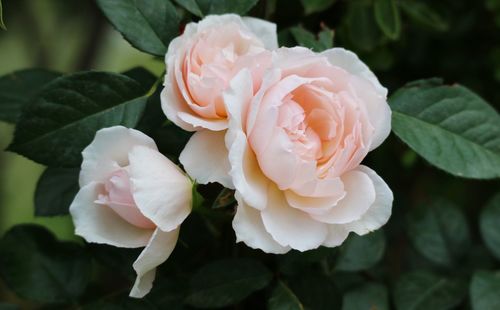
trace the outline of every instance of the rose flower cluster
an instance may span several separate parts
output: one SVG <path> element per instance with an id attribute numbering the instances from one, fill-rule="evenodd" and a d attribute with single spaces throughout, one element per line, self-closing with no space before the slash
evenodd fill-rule
<path id="1" fill-rule="evenodd" d="M 145 247 L 133 265 L 138 277 L 129 295 L 140 298 L 151 290 L 156 267 L 165 261 L 174 249 L 181 225 L 191 211 L 193 181 L 202 184 L 216 182 L 235 191 L 237 206 L 233 224 L 237 241 L 268 253 L 285 253 L 293 249 L 304 251 L 322 246 L 333 247 L 341 245 L 350 232 L 362 235 L 379 228 L 386 223 L 391 213 L 393 195 L 386 183 L 371 169 L 361 164 L 366 155 L 381 144 L 390 132 L 391 112 L 386 101 L 387 92 L 367 66 L 353 53 L 339 47 L 317 53 L 302 47 L 278 48 L 276 25 L 262 20 L 234 15 L 207 16 L 198 23 L 188 23 L 183 34 L 171 42 L 165 59 L 167 70 L 161 95 L 162 108 L 167 118 L 181 128 L 194 133 L 182 152 L 179 159 L 186 173 L 159 152 L 154 141 L 139 131 L 118 126 L 99 130 L 93 142 L 83 151 L 83 161 L 80 176 L 80 190 L 70 208 L 77 233 L 87 241 L 129 248 Z"/>

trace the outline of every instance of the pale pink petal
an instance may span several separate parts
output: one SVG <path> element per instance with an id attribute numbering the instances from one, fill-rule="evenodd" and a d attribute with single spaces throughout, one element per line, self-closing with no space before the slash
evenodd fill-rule
<path id="1" fill-rule="evenodd" d="M 170 77 L 167 76 L 165 79 L 164 87 L 160 95 L 161 101 L 161 106 L 163 111 L 168 119 L 181 128 L 187 131 L 196 131 L 193 125 L 182 120 L 178 115 L 179 112 L 189 113 L 189 109 L 188 107 L 178 93 L 177 87 L 175 86 L 169 81 Z M 167 74 L 175 74 L 170 72 Z"/>
<path id="2" fill-rule="evenodd" d="M 252 81 L 250 73 L 247 70 L 243 70 L 233 78 L 228 89 L 224 92 L 224 98 L 229 117 L 229 126 L 225 140 L 231 169 L 229 173 L 232 178 L 234 186 L 248 204 L 254 208 L 261 209 L 265 208 L 267 201 L 267 187 L 269 182 L 261 172 L 254 155 L 248 144 L 247 138 L 243 130 L 242 118 L 246 116 L 246 112 L 253 96 L 252 89 Z"/>
<path id="3" fill-rule="evenodd" d="M 130 297 L 141 298 L 150 292 L 154 281 L 157 267 L 161 264 L 166 261 L 174 249 L 177 242 L 180 228 L 180 227 L 168 232 L 161 231 L 160 229 L 156 229 L 147 245 L 133 264 L 133 267 L 137 274 L 137 277 L 133 287 L 129 295 Z"/>
<path id="4" fill-rule="evenodd" d="M 104 184 L 95 182 L 91 182 L 81 188 L 70 206 L 69 210 L 72 217 L 75 228 L 75 234 L 84 238 L 87 242 L 94 243 L 106 244 L 119 247 L 134 248 L 145 246 L 153 233 L 153 229 L 144 229 L 134 226 L 123 219 L 108 206 L 97 204 L 95 202 L 99 194 L 104 191 Z"/>
<path id="5" fill-rule="evenodd" d="M 339 246 L 345 241 L 349 234 L 349 232 L 343 225 L 331 224 L 332 225 L 328 225 L 328 234 L 323 244 L 324 246 L 329 247 L 335 247 Z"/>
<path id="6" fill-rule="evenodd" d="M 337 205 L 330 209 L 327 213 L 319 215 L 310 215 L 315 219 L 322 222 L 332 224 L 344 224 L 359 220 L 375 201 L 376 194 L 373 182 L 367 174 L 358 170 L 353 170 L 346 173 L 341 177 L 344 184 L 344 188 L 346 195 L 343 199 L 339 201 Z"/>
<path id="7" fill-rule="evenodd" d="M 181 224 L 191 211 L 192 193 L 192 185 L 188 177 L 173 163 L 159 152 L 141 146 L 137 146 L 129 153 L 130 165 L 129 171 L 132 187 L 132 193 L 137 206 L 142 213 L 164 231 L 170 231 L 175 229 Z"/>
<path id="8" fill-rule="evenodd" d="M 277 33 L 276 24 L 270 22 L 255 18 L 251 17 L 243 17 L 242 19 L 244 24 L 248 27 L 253 34 L 263 42 L 266 49 L 271 50 L 277 49 L 278 47 Z"/>
<path id="9" fill-rule="evenodd" d="M 288 252 L 291 247 L 285 247 L 276 242 L 266 230 L 263 224 L 260 212 L 254 208 L 248 206 L 237 192 L 235 196 L 238 203 L 237 210 L 232 225 L 237 237 L 237 242 L 243 242 L 248 246 L 255 249 L 260 249 L 266 253 L 281 254 Z"/>
<path id="10" fill-rule="evenodd" d="M 268 205 L 261 213 L 263 222 L 266 229 L 277 242 L 284 247 L 289 246 L 300 251 L 304 251 L 314 249 L 318 247 L 324 242 L 328 232 L 327 225 L 313 219 L 306 213 L 289 206 L 285 198 L 283 193 L 274 187 L 270 187 L 268 194 Z"/>
<path id="11" fill-rule="evenodd" d="M 151 138 L 139 131 L 121 126 L 116 126 L 105 128 L 98 131 L 94 139 L 82 152 L 83 160 L 80 175 L 80 185 L 81 187 L 94 181 L 99 182 L 104 182 L 115 170 L 128 165 L 128 153 L 135 145 L 141 145 L 149 148 L 153 150 L 157 150 L 156 144 Z"/>
<path id="12" fill-rule="evenodd" d="M 311 197 L 299 195 L 292 190 L 284 191 L 285 196 L 288 203 L 291 207 L 301 210 L 309 214 L 313 214 L 320 215 L 325 213 L 333 207 L 335 207 L 339 200 L 345 197 L 345 193 L 343 190 L 330 196 L 320 197 Z"/>
<path id="13" fill-rule="evenodd" d="M 228 158 L 228 152 L 225 143 L 225 131 L 215 131 L 203 130 L 195 133 L 188 142 L 180 155 L 179 160 L 190 177 L 200 184 L 205 184 L 215 182 L 222 184 L 225 187 L 234 189 L 231 178 L 229 174 L 230 166 Z"/>
<path id="14" fill-rule="evenodd" d="M 178 112 L 177 116 L 181 120 L 186 123 L 191 124 L 195 130 L 206 129 L 216 131 L 226 130 L 227 126 L 227 119 L 209 119 L 203 118 L 193 114 L 192 112 L 187 113 L 185 112 Z"/>
<path id="15" fill-rule="evenodd" d="M 393 199 L 393 193 L 381 177 L 376 174 L 373 170 L 365 166 L 361 165 L 358 170 L 363 172 L 370 178 L 374 185 L 376 194 L 375 200 L 366 213 L 358 220 L 352 223 L 346 224 L 346 229 L 353 231 L 359 235 L 363 235 L 375 230 L 386 224 L 391 215 Z"/>

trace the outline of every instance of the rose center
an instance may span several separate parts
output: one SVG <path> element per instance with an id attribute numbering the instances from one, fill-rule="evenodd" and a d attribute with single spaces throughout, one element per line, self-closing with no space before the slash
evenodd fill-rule
<path id="1" fill-rule="evenodd" d="M 126 169 L 127 168 L 122 168 L 111 174 L 111 176 L 106 181 L 102 192 L 98 195 L 98 199 L 94 203 L 110 208 L 126 221 L 133 225 L 142 228 L 151 229 L 157 227 L 154 223 L 143 215 L 138 208 L 134 200 L 131 189 L 130 178 Z"/>

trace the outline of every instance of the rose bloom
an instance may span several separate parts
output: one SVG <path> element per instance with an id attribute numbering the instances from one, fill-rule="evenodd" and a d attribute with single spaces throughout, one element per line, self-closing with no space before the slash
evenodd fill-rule
<path id="1" fill-rule="evenodd" d="M 138 277 L 130 293 L 131 297 L 142 297 L 150 291 L 155 277 L 156 267 L 168 259 L 176 244 L 181 224 L 191 211 L 192 185 L 188 177 L 174 164 L 159 152 L 153 140 L 139 131 L 119 126 L 98 130 L 93 142 L 83 150 L 83 160 L 79 181 L 81 187 L 70 207 L 70 212 L 72 216 L 76 232 L 88 242 L 106 244 L 119 247 L 130 248 L 146 247 L 132 265 Z"/>
<path id="2" fill-rule="evenodd" d="M 232 78 L 243 68 L 248 69 L 252 78 L 254 91 L 258 89 L 263 74 L 270 65 L 272 57 L 270 50 L 277 49 L 276 25 L 263 20 L 231 14 L 208 16 L 199 22 L 187 24 L 183 34 L 173 40 L 170 44 L 165 58 L 167 69 L 161 98 L 163 110 L 169 120 L 186 131 L 196 131 L 180 158 L 181 162 L 188 173 L 199 183 L 218 182 L 231 188 L 231 181 L 226 172 L 229 167 L 227 160 L 218 150 L 224 150 L 224 132 L 228 123 L 226 109 L 222 93 L 227 89 Z M 194 154 L 203 152 L 205 161 L 213 163 L 195 171 L 197 158 Z M 207 148 L 206 141 L 218 140 L 218 148 Z"/>
<path id="3" fill-rule="evenodd" d="M 318 54 L 304 48 L 282 48 L 274 53 L 273 66 L 266 74 L 258 91 L 254 94 L 251 75 L 248 71 L 241 71 L 231 82 L 230 88 L 223 95 L 229 117 L 229 126 L 226 138 L 232 180 L 235 188 L 238 205 L 233 225 L 238 240 L 269 253 L 284 253 L 291 249 L 303 251 L 323 246 L 332 247 L 340 245 L 351 231 L 362 235 L 379 228 L 386 223 L 391 213 L 393 197 L 392 192 L 381 178 L 371 169 L 361 164 L 367 153 L 380 145 L 390 133 L 391 112 L 386 101 L 387 91 L 363 62 L 353 53 L 340 48 L 334 48 Z"/>

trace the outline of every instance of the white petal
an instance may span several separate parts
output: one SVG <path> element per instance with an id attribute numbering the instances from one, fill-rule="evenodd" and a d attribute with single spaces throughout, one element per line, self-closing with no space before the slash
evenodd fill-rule
<path id="1" fill-rule="evenodd" d="M 325 241 L 324 241 L 323 245 L 327 247 L 335 247 L 339 246 L 345 241 L 349 234 L 349 232 L 343 225 L 331 224 L 333 225 L 328 225 L 328 234 Z"/>
<path id="2" fill-rule="evenodd" d="M 184 220 L 189 214 L 191 210 L 192 194 L 192 185 L 188 177 L 173 163 L 159 152 L 140 146 L 133 148 L 129 155 L 130 164 L 129 171 L 132 187 L 133 197 L 140 211 L 160 228 L 164 231 L 170 231 L 176 229 Z"/>
<path id="3" fill-rule="evenodd" d="M 230 166 L 228 158 L 228 152 L 225 143 L 225 131 L 215 131 L 203 130 L 195 133 L 188 142 L 180 155 L 179 160 L 190 177 L 196 180 L 197 183 L 204 184 L 215 182 L 219 183 L 228 188 L 234 189 L 231 178 L 229 174 Z"/>
<path id="4" fill-rule="evenodd" d="M 391 128 L 391 110 L 386 101 L 387 95 L 387 89 L 381 85 L 377 78 L 365 64 L 359 59 L 357 55 L 350 51 L 340 48 L 334 48 L 320 53 L 328 58 L 329 62 L 344 69 L 350 73 L 362 79 L 361 81 L 353 78 L 352 83 L 354 83 L 357 90 L 357 94 L 365 104 L 370 122 L 376 130 L 370 146 L 371 151 L 380 145 L 389 135 Z M 364 83 L 362 81 L 366 81 L 375 88 L 373 92 L 370 87 Z"/>
<path id="5" fill-rule="evenodd" d="M 243 242 L 248 246 L 255 249 L 260 249 L 266 253 L 281 254 L 288 252 L 291 247 L 285 247 L 276 242 L 266 230 L 263 224 L 260 211 L 247 205 L 237 192 L 235 196 L 238 202 L 237 211 L 232 224 L 236 234 L 237 242 Z"/>
<path id="6" fill-rule="evenodd" d="M 328 232 L 327 225 L 311 218 L 306 213 L 289 206 L 284 197 L 283 193 L 274 187 L 270 187 L 267 207 L 261 212 L 263 222 L 266 229 L 277 242 L 284 246 L 289 246 L 300 251 L 304 251 L 314 249 L 318 247 L 324 242 Z"/>
<path id="7" fill-rule="evenodd" d="M 136 280 L 130 293 L 130 297 L 141 298 L 148 294 L 152 287 L 156 272 L 156 267 L 166 261 L 174 249 L 178 238 L 180 227 L 172 231 L 168 232 L 161 231 L 160 229 L 156 229 L 148 244 L 137 259 L 133 264 L 133 267 L 137 274 Z"/>
<path id="8" fill-rule="evenodd" d="M 278 48 L 277 31 L 276 24 L 261 19 L 250 17 L 242 17 L 243 21 L 246 26 L 263 42 L 266 49 L 273 50 Z"/>
<path id="9" fill-rule="evenodd" d="M 119 247 L 132 248 L 142 247 L 146 245 L 152 234 L 153 230 L 139 228 L 129 223 L 123 219 L 109 207 L 96 204 L 95 202 L 99 193 L 103 188 L 104 185 L 95 182 L 91 182 L 80 189 L 72 203 L 69 210 L 75 226 L 75 234 L 84 238 L 87 242 L 105 244 L 111 245 Z"/>
<path id="10" fill-rule="evenodd" d="M 368 210 L 375 200 L 375 190 L 374 185 L 369 176 L 364 172 L 357 170 L 352 170 L 341 176 L 344 185 L 344 189 L 347 195 L 326 213 L 319 215 L 312 214 L 311 216 L 321 222 L 332 224 L 343 224 L 352 222 L 361 218 L 364 213 Z"/>
<path id="11" fill-rule="evenodd" d="M 261 172 L 253 151 L 249 147 L 246 135 L 243 130 L 243 119 L 245 119 L 247 110 L 253 95 L 252 80 L 249 71 L 245 69 L 237 74 L 232 80 L 229 87 L 224 93 L 224 99 L 229 118 L 229 126 L 225 140 L 231 169 L 229 173 L 232 178 L 233 184 L 244 200 L 251 206 L 258 209 L 264 209 L 267 203 L 267 188 L 269 181 Z"/>
<path id="12" fill-rule="evenodd" d="M 381 177 L 376 174 L 373 170 L 365 166 L 360 166 L 358 169 L 366 174 L 372 181 L 374 185 L 376 194 L 375 200 L 366 213 L 357 221 L 347 224 L 346 228 L 353 231 L 359 235 L 363 235 L 375 230 L 386 224 L 391 215 L 393 199 L 393 193 Z"/>
<path id="13" fill-rule="evenodd" d="M 184 112 L 178 112 L 178 117 L 183 121 L 193 126 L 197 130 L 202 129 L 206 129 L 216 131 L 226 130 L 227 126 L 227 119 L 208 119 L 200 117 L 196 115 L 191 112 L 188 113 Z"/>
<path id="14" fill-rule="evenodd" d="M 174 75 L 175 73 L 172 67 L 165 77 L 164 87 L 160 95 L 161 101 L 161 106 L 164 113 L 168 119 L 181 128 L 187 131 L 194 131 L 195 129 L 193 125 L 185 122 L 179 118 L 178 114 L 181 110 L 186 113 L 190 113 L 189 112 L 187 105 L 180 96 L 177 92 L 176 88 L 171 81 L 169 80 L 173 78 L 168 75 Z"/>
<path id="15" fill-rule="evenodd" d="M 82 154 L 83 158 L 82 167 L 80 174 L 80 186 L 82 187 L 94 181 L 101 182 L 108 178 L 110 174 L 120 167 L 124 167 L 128 165 L 128 154 L 133 147 L 137 145 L 141 145 L 157 151 L 156 143 L 151 138 L 139 131 L 121 126 L 115 126 L 113 127 L 105 128 L 98 131 L 93 141 L 83 150 Z"/>
<path id="16" fill-rule="evenodd" d="M 363 63 L 356 54 L 348 50 L 341 48 L 333 48 L 325 51 L 320 54 L 327 57 L 329 62 L 334 65 L 342 68 L 352 74 L 360 76 L 367 80 L 371 82 L 381 96 L 386 97 L 388 92 L 386 88 L 382 86 L 376 77 L 366 64 Z"/>

